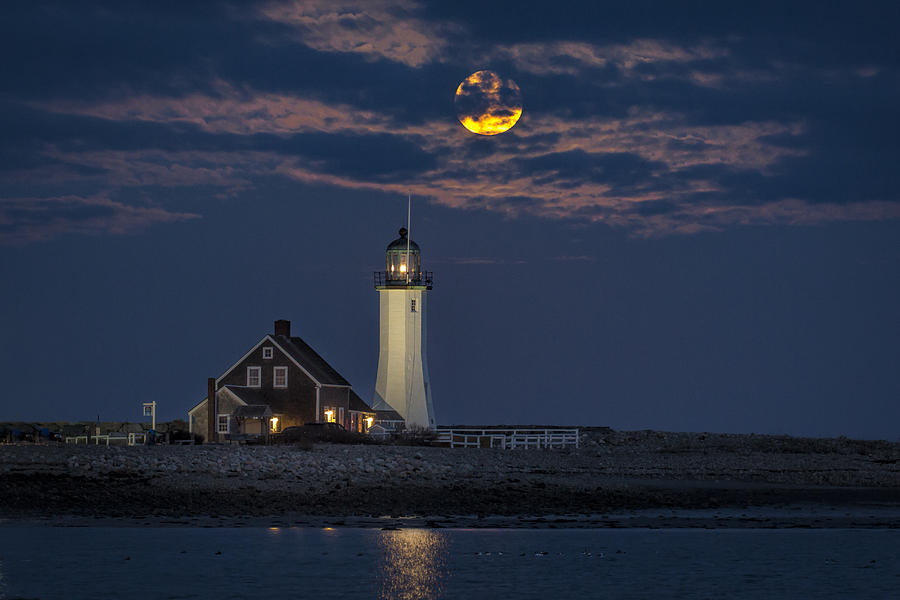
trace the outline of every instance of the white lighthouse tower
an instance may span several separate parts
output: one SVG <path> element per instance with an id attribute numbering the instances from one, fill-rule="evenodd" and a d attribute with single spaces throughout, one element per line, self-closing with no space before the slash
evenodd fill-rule
<path id="1" fill-rule="evenodd" d="M 376 410 L 394 410 L 404 419 L 407 427 L 434 428 L 435 421 L 426 356 L 426 292 L 432 289 L 432 274 L 421 270 L 420 247 L 409 239 L 407 229 L 402 227 L 399 231 L 400 237 L 389 244 L 386 250 L 386 271 L 375 272 L 375 286 L 380 298 L 380 346 L 375 393 L 372 406 Z"/>

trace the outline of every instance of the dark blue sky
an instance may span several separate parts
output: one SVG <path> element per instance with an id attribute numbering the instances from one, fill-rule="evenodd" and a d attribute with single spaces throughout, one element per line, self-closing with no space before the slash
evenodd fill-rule
<path id="1" fill-rule="evenodd" d="M 748 431 L 897 438 L 900 419 L 900 140 L 900 58 L 895 31 L 900 11 L 894 3 L 780 3 L 714 7 L 698 2 L 632 2 L 625 8 L 598 3 L 330 2 L 263 3 L 9 2 L 0 13 L 0 253 L 0 372 L 3 382 L 1 419 L 139 419 L 140 402 L 158 400 L 162 418 L 180 417 L 205 394 L 205 379 L 228 367 L 283 317 L 370 400 L 377 361 L 377 299 L 370 272 L 381 267 L 384 247 L 404 223 L 406 190 L 414 196 L 413 235 L 437 281 L 429 303 L 429 359 L 437 418 L 442 423 L 569 423 L 680 430 Z M 513 130 L 491 138 L 470 134 L 454 118 L 453 91 L 468 74 L 486 67 L 518 82 L 525 112 Z"/>

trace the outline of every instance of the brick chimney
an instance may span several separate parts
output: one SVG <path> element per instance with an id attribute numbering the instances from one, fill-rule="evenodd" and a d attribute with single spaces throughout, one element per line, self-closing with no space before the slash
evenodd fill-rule
<path id="1" fill-rule="evenodd" d="M 291 321 L 281 319 L 274 322 L 274 335 L 278 336 L 282 336 L 290 337 L 290 329 Z"/>
<path id="2" fill-rule="evenodd" d="M 213 443 L 216 439 L 216 428 L 217 424 L 216 419 L 216 378 L 208 378 L 207 414 L 207 430 L 206 443 Z"/>

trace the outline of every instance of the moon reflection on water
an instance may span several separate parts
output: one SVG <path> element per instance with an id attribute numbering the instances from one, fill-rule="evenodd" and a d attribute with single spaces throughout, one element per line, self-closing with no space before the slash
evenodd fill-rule
<path id="1" fill-rule="evenodd" d="M 440 597 L 447 572 L 447 559 L 449 548 L 448 536 L 438 531 L 421 529 L 406 529 L 394 531 L 384 531 L 378 543 L 382 550 L 381 588 L 380 599 L 385 600 L 428 600 Z"/>

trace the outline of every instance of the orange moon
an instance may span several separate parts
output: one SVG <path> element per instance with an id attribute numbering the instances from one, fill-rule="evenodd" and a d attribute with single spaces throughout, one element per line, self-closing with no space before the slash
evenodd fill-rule
<path id="1" fill-rule="evenodd" d="M 507 131 L 517 123 L 523 112 L 521 92 L 517 84 L 511 79 L 503 80 L 497 73 L 487 70 L 482 70 L 471 74 L 458 85 L 454 102 L 459 121 L 467 130 L 480 135 L 496 135 Z"/>

